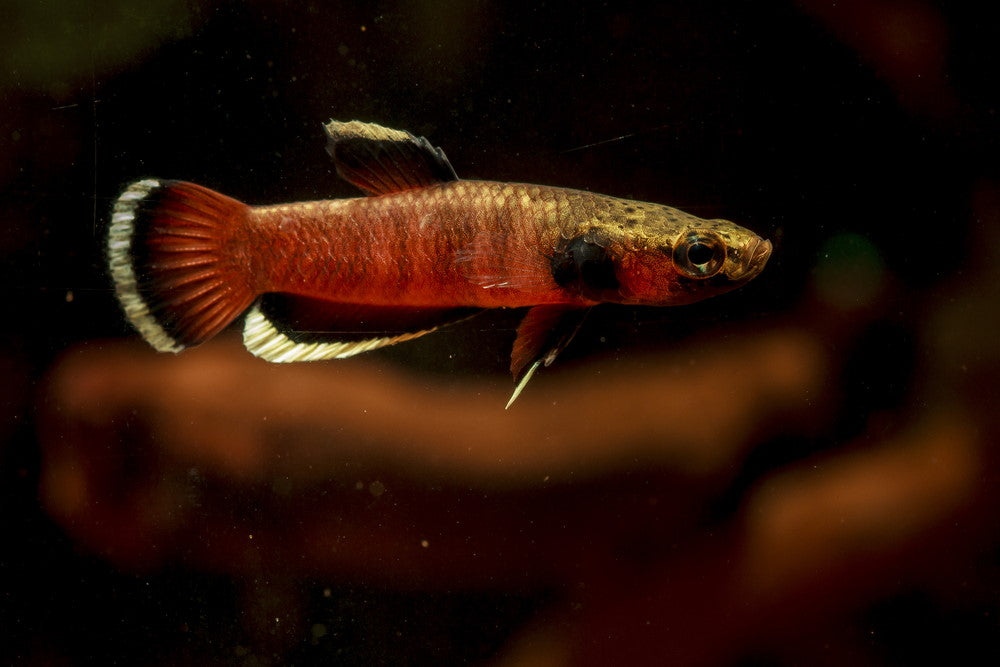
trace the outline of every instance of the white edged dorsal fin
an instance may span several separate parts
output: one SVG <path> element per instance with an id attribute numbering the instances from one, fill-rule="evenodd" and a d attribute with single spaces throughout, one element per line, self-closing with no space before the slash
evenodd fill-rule
<path id="1" fill-rule="evenodd" d="M 459 180 L 442 149 L 433 147 L 424 137 L 417 137 L 409 133 L 359 121 L 341 122 L 332 120 L 323 126 L 328 138 L 327 150 L 333 159 L 339 175 L 357 187 L 372 195 L 380 195 Z"/>

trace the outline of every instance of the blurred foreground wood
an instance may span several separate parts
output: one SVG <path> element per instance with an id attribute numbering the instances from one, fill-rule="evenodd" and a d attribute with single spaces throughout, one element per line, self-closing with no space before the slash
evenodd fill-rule
<path id="1" fill-rule="evenodd" d="M 813 661 L 823 654 L 833 663 L 857 663 L 865 652 L 851 646 L 847 655 L 830 654 L 830 623 L 836 625 L 872 601 L 918 585 L 955 587 L 953 570 L 979 546 L 984 525 L 969 516 L 979 471 L 975 437 L 958 414 L 941 414 L 886 442 L 872 442 L 872 450 L 817 464 L 811 469 L 779 474 L 752 493 L 736 524 L 725 530 L 703 534 L 653 568 L 603 583 L 579 596 L 577 607 L 543 620 L 526 632 L 505 656 L 504 664 L 598 665 L 617 664 L 734 664 L 749 656 L 763 656 L 789 664 Z"/>
<path id="2" fill-rule="evenodd" d="M 177 356 L 154 355 L 136 346 L 109 343 L 70 354 L 53 374 L 51 400 L 56 409 L 47 424 L 44 496 L 49 507 L 83 542 L 117 560 L 141 569 L 179 557 L 195 566 L 229 571 L 290 570 L 297 574 L 337 573 L 417 587 L 451 584 L 494 586 L 509 580 L 550 582 L 565 579 L 567 564 L 611 558 L 617 539 L 632 539 L 656 523 L 692 522 L 693 505 L 728 481 L 733 463 L 759 438 L 804 427 L 817 415 L 811 404 L 823 392 L 824 362 L 816 343 L 795 330 L 781 329 L 738 343 L 630 363 L 552 372 L 516 410 L 503 411 L 507 387 L 472 381 L 470 388 L 444 389 L 368 361 L 282 366 L 257 361 L 233 344 L 220 343 Z M 583 548 L 598 539 L 605 549 Z"/>

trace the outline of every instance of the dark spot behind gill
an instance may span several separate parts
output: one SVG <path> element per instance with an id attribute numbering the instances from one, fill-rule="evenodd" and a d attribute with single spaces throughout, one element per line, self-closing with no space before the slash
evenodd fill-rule
<path id="1" fill-rule="evenodd" d="M 557 284 L 568 289 L 575 289 L 583 293 L 591 293 L 619 289 L 619 284 L 615 271 L 614 261 L 609 255 L 606 249 L 583 237 L 577 237 L 568 241 L 565 247 L 554 255 L 551 261 L 552 276 Z"/>

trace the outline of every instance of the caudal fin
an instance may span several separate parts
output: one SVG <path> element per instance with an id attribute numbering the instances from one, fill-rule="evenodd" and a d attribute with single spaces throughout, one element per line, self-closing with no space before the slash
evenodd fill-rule
<path id="1" fill-rule="evenodd" d="M 115 203 L 108 235 L 108 262 L 117 297 L 127 317 L 149 344 L 159 351 L 177 352 L 211 338 L 247 309 L 256 295 L 252 292 L 249 269 L 234 260 L 231 241 L 242 229 L 250 208 L 238 201 L 203 187 L 187 182 L 147 179 L 131 184 Z"/>

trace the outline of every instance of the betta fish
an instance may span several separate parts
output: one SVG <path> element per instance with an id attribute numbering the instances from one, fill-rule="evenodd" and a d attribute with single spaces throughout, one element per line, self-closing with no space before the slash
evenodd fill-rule
<path id="1" fill-rule="evenodd" d="M 514 340 L 510 368 L 516 383 L 508 408 L 540 365 L 548 366 L 571 340 L 591 306 L 602 303 L 659 306 L 687 304 L 737 288 L 759 274 L 770 256 L 772 243 L 729 221 L 699 218 L 672 207 L 550 186 L 459 179 L 443 151 L 422 137 L 368 123 L 332 121 L 325 125 L 329 151 L 339 176 L 367 193 L 361 197 L 253 207 L 200 185 L 182 181 L 145 179 L 128 186 L 115 203 L 107 242 L 108 262 L 118 301 L 135 329 L 158 351 L 177 352 L 210 339 L 246 311 L 242 336 L 249 352 L 272 363 L 342 358 L 415 338 L 488 309 L 528 307 Z"/>

